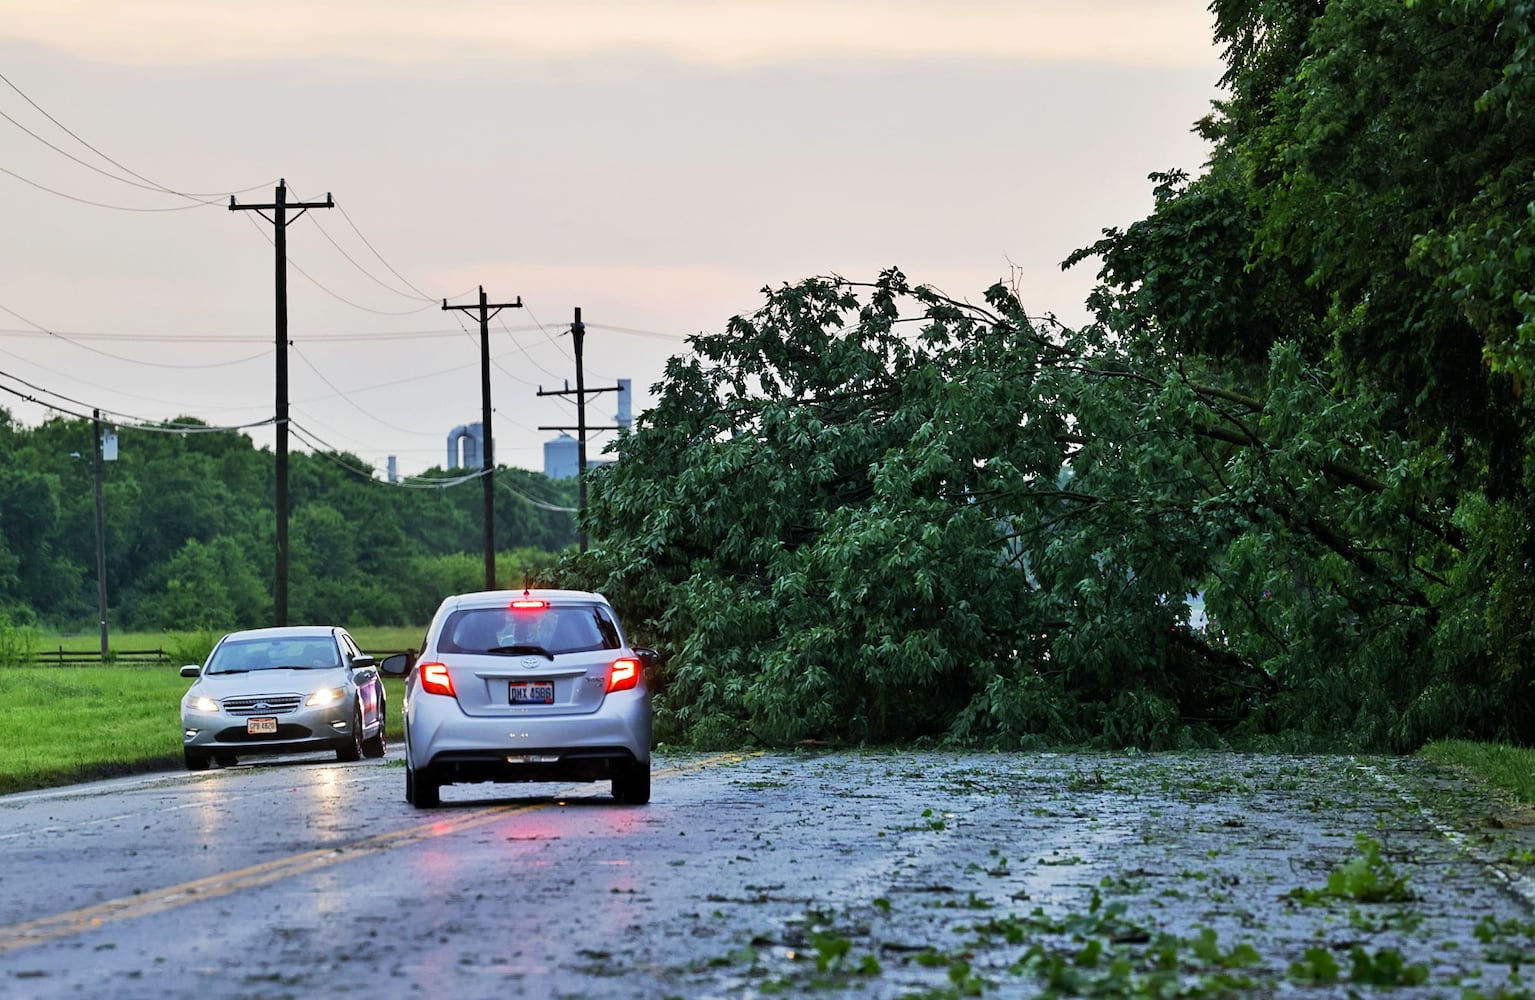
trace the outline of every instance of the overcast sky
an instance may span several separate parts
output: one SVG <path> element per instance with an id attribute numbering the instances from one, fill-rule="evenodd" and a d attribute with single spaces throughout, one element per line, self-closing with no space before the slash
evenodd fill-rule
<path id="1" fill-rule="evenodd" d="M 267 421 L 274 409 L 274 256 L 271 224 L 228 203 L 270 203 L 282 177 L 290 200 L 336 201 L 287 227 L 292 447 L 318 440 L 383 470 L 393 455 L 403 476 L 445 463 L 448 432 L 481 419 L 478 332 L 473 317 L 440 305 L 522 299 L 491 322 L 497 462 L 542 470 L 545 426 L 575 423 L 573 405 L 535 394 L 575 380 L 568 328 L 576 306 L 584 312 L 588 386 L 632 378 L 641 410 L 670 355 L 762 303 L 761 289 L 829 273 L 867 281 L 891 265 L 954 296 L 978 301 L 987 286 L 1015 274 L 1028 310 L 1080 323 L 1096 265 L 1059 270 L 1065 256 L 1150 211 L 1150 171 L 1201 168 L 1208 151 L 1190 129 L 1210 108 L 1221 71 L 1205 0 L 539 0 L 0 0 L 0 388 L 0 405 L 29 425 L 50 412 L 13 394 L 18 391 L 78 414 L 98 407 L 124 422 L 191 416 L 222 427 Z M 592 397 L 588 422 L 611 423 L 614 395 Z M 270 426 L 249 433 L 270 448 Z"/>

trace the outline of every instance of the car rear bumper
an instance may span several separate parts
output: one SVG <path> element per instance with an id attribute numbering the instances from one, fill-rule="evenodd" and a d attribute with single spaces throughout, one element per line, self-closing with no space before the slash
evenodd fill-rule
<path id="1" fill-rule="evenodd" d="M 574 749 L 564 748 L 533 748 L 513 753 L 505 751 L 450 751 L 437 754 L 431 759 L 430 772 L 434 780 L 442 784 L 488 782 L 555 781 L 598 781 L 613 778 L 616 770 L 636 764 L 635 754 L 627 747 L 595 747 Z"/>
<path id="2" fill-rule="evenodd" d="M 648 691 L 631 696 L 609 696 L 600 710 L 592 714 L 543 717 L 472 717 L 464 715 L 451 698 L 418 694 L 406 709 L 406 746 L 409 765 L 417 771 L 428 771 L 441 783 L 491 781 L 600 780 L 612 776 L 613 766 L 649 762 L 651 743 L 651 706 Z"/>

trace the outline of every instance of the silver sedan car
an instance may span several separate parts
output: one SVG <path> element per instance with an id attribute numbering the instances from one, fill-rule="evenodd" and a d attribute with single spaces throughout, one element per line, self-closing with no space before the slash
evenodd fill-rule
<path id="1" fill-rule="evenodd" d="M 485 591 L 449 597 L 440 604 L 414 663 L 405 653 L 384 658 L 380 666 L 385 675 L 405 676 L 406 799 L 420 809 L 439 805 L 441 786 L 454 783 L 548 781 L 610 781 L 613 798 L 624 804 L 649 802 L 652 719 L 651 693 L 645 676 L 656 660 L 654 651 L 629 646 L 609 601 L 595 593 L 555 590 Z"/>
<path id="2" fill-rule="evenodd" d="M 385 755 L 386 704 L 383 682 L 373 658 L 364 654 L 347 631 L 335 626 L 303 626 L 256 629 L 227 634 L 218 642 L 203 666 L 183 665 L 180 676 L 196 679 L 180 703 L 186 768 L 203 771 L 214 761 L 232 767 L 242 755 L 266 755 L 332 750 L 342 762 Z"/>

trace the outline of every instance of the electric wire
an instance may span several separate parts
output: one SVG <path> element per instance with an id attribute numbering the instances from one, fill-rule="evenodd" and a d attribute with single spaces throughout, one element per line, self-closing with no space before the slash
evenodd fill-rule
<path id="1" fill-rule="evenodd" d="M 236 425 L 190 424 L 167 420 L 160 421 L 101 407 L 43 387 L 8 372 L 0 371 L 0 377 L 9 379 L 45 396 L 100 413 L 103 419 L 114 418 L 106 421 L 117 427 L 141 431 L 185 434 L 197 433 L 232 432 L 276 423 L 275 417 Z M 94 419 L 94 415 L 88 415 L 25 393 L 11 387 L 0 385 L 0 389 L 34 404 L 81 419 Z"/>
<path id="2" fill-rule="evenodd" d="M 105 340 L 125 342 L 192 343 L 272 343 L 273 333 L 180 334 L 162 333 L 109 333 L 97 331 L 73 331 L 38 328 L 0 328 L 0 334 L 25 337 L 57 337 L 76 340 Z M 365 331 L 353 333 L 306 333 L 304 338 L 307 343 L 328 342 L 345 343 L 416 339 L 442 339 L 458 337 L 463 331 L 459 329 L 439 329 L 433 330 L 381 331 Z M 512 328 L 524 332 L 531 332 L 535 327 Z"/>
<path id="3" fill-rule="evenodd" d="M 386 260 L 360 230 L 345 209 L 338 206 L 341 215 L 361 241 L 390 272 L 424 300 L 435 301 L 434 297 L 428 295 L 407 279 Z M 461 297 L 469 292 L 465 292 L 453 297 Z"/>
<path id="4" fill-rule="evenodd" d="M 271 353 L 274 348 L 252 355 L 229 361 L 214 362 L 203 364 L 180 364 L 145 361 L 116 354 L 79 343 L 70 337 L 48 328 L 36 322 L 0 302 L 0 310 L 32 326 L 37 333 L 64 342 L 75 348 L 117 361 L 149 367 L 173 370 L 205 369 L 231 366 L 248 362 Z"/>
<path id="5" fill-rule="evenodd" d="M 434 303 L 429 303 L 416 308 L 404 310 L 380 310 L 355 302 L 336 292 L 315 278 L 293 260 L 290 253 L 285 259 L 286 264 L 320 290 L 340 302 L 358 310 L 384 316 L 403 316 L 417 314 L 432 308 Z M 275 248 L 275 240 L 254 218 L 250 218 L 248 213 L 242 213 L 250 224 L 258 230 L 266 241 Z"/>
<path id="6" fill-rule="evenodd" d="M 0 115 L 19 129 L 39 142 L 79 165 L 110 179 L 142 189 L 163 193 L 163 189 L 158 185 L 143 183 L 126 179 L 88 162 L 63 149 L 37 133 L 4 111 L 0 111 Z M 206 201 L 202 204 L 216 204 L 216 201 Z M 178 210 L 194 206 L 177 206 Z"/>
<path id="7" fill-rule="evenodd" d="M 587 329 L 596 329 L 675 342 L 686 342 L 692 339 L 692 335 L 671 334 L 600 323 L 585 323 Z"/>
<path id="8" fill-rule="evenodd" d="M 341 399 L 372 421 L 397 432 L 407 434 L 420 434 L 425 433 L 397 426 L 370 412 L 354 400 L 351 395 L 337 386 L 295 345 L 289 349 L 327 386 Z"/>
<path id="9" fill-rule="evenodd" d="M 535 500 L 513 488 L 503 480 L 498 480 L 497 484 L 514 496 L 533 507 L 554 512 L 569 513 L 578 513 L 580 508 L 555 505 Z"/>
<path id="10" fill-rule="evenodd" d="M 335 205 L 343 219 L 362 243 L 387 270 L 411 291 L 403 292 L 383 280 L 359 262 L 332 237 L 318 215 L 312 221 L 329 243 L 357 270 L 381 287 L 395 295 L 436 305 L 439 300 L 436 296 L 429 295 L 405 277 L 385 259 L 375 246 L 361 231 L 342 205 Z M 456 297 L 469 294 L 465 292 Z"/>
<path id="11" fill-rule="evenodd" d="M 184 211 L 190 209 L 205 207 L 206 203 L 195 201 L 191 204 L 159 207 L 138 207 L 118 205 L 94 200 L 60 191 L 32 180 L 7 168 L 0 167 L 0 172 L 44 192 L 75 202 L 95 207 L 119 211 L 143 213 L 154 213 Z"/>
<path id="12" fill-rule="evenodd" d="M 215 192 L 182 192 L 163 185 L 130 169 L 106 154 L 70 129 L 42 107 L 1 72 L 0 79 L 24 100 L 63 132 L 107 162 L 140 181 L 144 182 L 165 193 L 196 201 L 202 198 L 224 198 L 234 194 L 241 194 L 256 190 L 262 187 L 273 186 L 272 182 L 235 191 Z M 116 178 L 126 183 L 131 183 L 121 178 Z"/>
<path id="13" fill-rule="evenodd" d="M 364 468 L 343 461 L 339 458 L 343 451 L 335 447 L 294 421 L 290 418 L 288 424 L 289 432 L 314 449 L 314 454 L 326 459 L 346 470 L 371 479 L 377 470 L 371 466 Z"/>
<path id="14" fill-rule="evenodd" d="M 49 374 L 72 380 L 87 387 L 127 398 L 171 408 L 179 408 L 182 404 L 157 397 L 146 396 L 84 379 L 75 374 L 63 372 L 37 363 L 7 350 L 0 349 L 1 354 L 44 371 Z M 217 410 L 232 411 L 251 410 L 255 407 L 213 407 Z"/>
<path id="15" fill-rule="evenodd" d="M 508 378 L 530 388 L 541 389 L 538 385 L 512 372 L 501 363 L 500 359 L 493 356 L 491 360 L 491 366 Z M 478 338 L 476 334 L 467 324 L 460 311 L 454 311 L 454 318 L 459 324 L 464 335 L 468 338 L 478 347 Z M 532 433 L 534 429 L 515 421 L 511 421 L 521 429 Z M 527 354 L 526 350 L 516 341 L 515 337 L 511 337 L 513 344 Z M 498 319 L 505 330 L 511 335 L 511 329 Z M 567 399 L 559 399 L 560 404 L 568 403 Z M 522 328 L 525 332 L 534 328 Z M 500 411 L 492 409 L 496 414 Z M 547 372 L 549 369 L 540 369 Z"/>

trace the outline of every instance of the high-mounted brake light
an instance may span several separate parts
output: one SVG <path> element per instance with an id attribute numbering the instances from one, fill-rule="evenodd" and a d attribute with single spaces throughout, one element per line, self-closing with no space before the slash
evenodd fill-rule
<path id="1" fill-rule="evenodd" d="M 445 663 L 437 662 L 429 662 L 417 666 L 420 672 L 421 686 L 423 692 L 447 696 L 455 696 L 452 680 Z"/>
<path id="2" fill-rule="evenodd" d="M 537 599 L 519 599 L 511 602 L 510 607 L 513 610 L 538 610 L 547 609 L 549 605 L 548 601 Z"/>
<path id="3" fill-rule="evenodd" d="M 617 691 L 632 689 L 636 686 L 640 675 L 640 664 L 638 660 L 630 658 L 620 658 L 611 665 L 606 691 L 610 693 Z"/>

